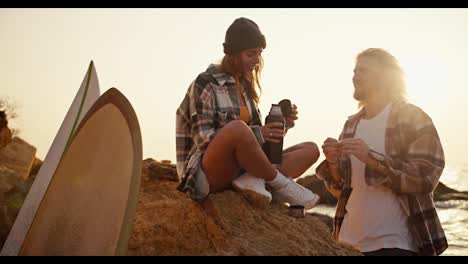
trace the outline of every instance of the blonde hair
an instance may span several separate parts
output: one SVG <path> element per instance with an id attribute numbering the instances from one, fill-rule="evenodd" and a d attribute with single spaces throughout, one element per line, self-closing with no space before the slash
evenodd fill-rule
<path id="1" fill-rule="evenodd" d="M 402 100 L 407 101 L 407 96 L 405 74 L 403 70 L 401 65 L 397 59 L 387 51 L 383 49 L 379 48 L 370 48 L 363 51 L 357 55 L 356 59 L 356 63 L 363 58 L 370 58 L 377 62 L 378 67 L 380 72 L 385 75 L 386 79 L 385 95 L 393 102 L 395 101 Z M 359 102 L 359 109 L 363 106 L 363 102 Z"/>
<path id="2" fill-rule="evenodd" d="M 221 69 L 227 73 L 233 76 L 236 81 L 236 85 L 240 85 L 258 106 L 262 89 L 260 83 L 260 78 L 263 67 L 263 59 L 264 58 L 260 57 L 260 63 L 255 66 L 254 70 L 250 73 L 245 73 L 242 68 L 241 57 L 240 53 L 236 53 L 231 55 L 227 53 L 223 58 L 221 62 Z M 241 85 L 242 82 L 245 85 Z M 256 87 L 258 88 L 258 93 L 256 88 Z"/>

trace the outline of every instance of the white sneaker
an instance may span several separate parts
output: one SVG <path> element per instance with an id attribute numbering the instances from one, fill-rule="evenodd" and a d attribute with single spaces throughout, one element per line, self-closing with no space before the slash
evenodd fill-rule
<path id="1" fill-rule="evenodd" d="M 257 178 L 246 172 L 234 180 L 233 179 L 232 185 L 234 189 L 242 193 L 249 202 L 255 206 L 264 208 L 268 206 L 272 200 L 272 196 L 270 192 L 266 190 L 265 185 L 265 180 L 261 178 Z"/>
<path id="2" fill-rule="evenodd" d="M 272 188 L 272 192 L 275 199 L 280 202 L 286 202 L 292 205 L 300 205 L 304 206 L 305 210 L 311 209 L 317 205 L 320 199 L 319 196 L 308 189 L 295 182 L 295 181 L 288 177 L 284 177 L 288 179 L 285 183 L 278 187 Z"/>

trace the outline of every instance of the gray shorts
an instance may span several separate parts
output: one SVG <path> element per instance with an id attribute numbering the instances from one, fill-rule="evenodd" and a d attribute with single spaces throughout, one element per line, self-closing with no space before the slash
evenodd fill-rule
<path id="1" fill-rule="evenodd" d="M 207 179 L 207 177 L 202 167 L 202 162 L 200 162 L 197 166 L 196 174 L 195 178 L 196 178 L 195 186 L 195 190 L 192 196 L 195 200 L 202 200 L 207 197 L 210 191 L 209 183 Z"/>

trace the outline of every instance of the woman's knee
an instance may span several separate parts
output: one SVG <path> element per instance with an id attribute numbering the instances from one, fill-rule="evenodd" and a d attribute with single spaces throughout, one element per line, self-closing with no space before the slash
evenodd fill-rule
<path id="1" fill-rule="evenodd" d="M 312 163 L 315 163 L 318 159 L 320 156 L 320 152 L 318 147 L 316 143 L 312 142 L 305 142 L 301 144 L 301 146 L 305 152 L 306 152 L 308 157 L 310 157 Z"/>
<path id="2" fill-rule="evenodd" d="M 255 136 L 250 128 L 244 121 L 240 120 L 233 120 L 224 126 L 223 128 L 235 141 L 248 140 L 248 141 L 255 140 Z"/>

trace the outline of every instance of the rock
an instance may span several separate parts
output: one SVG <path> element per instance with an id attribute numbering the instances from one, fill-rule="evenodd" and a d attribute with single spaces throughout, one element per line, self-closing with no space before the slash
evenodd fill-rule
<path id="1" fill-rule="evenodd" d="M 19 184 L 20 180 L 16 172 L 4 166 L 0 166 L 0 195 L 3 195 L 8 192 L 12 190 Z"/>
<path id="2" fill-rule="evenodd" d="M 16 172 L 4 166 L 0 166 L 0 248 L 1 248 L 17 216 L 27 194 L 31 186 L 32 181 L 24 181 L 18 176 Z"/>
<path id="3" fill-rule="evenodd" d="M 434 200 L 438 201 L 457 200 L 468 200 L 468 192 L 461 192 L 446 186 L 446 185 L 441 182 L 439 182 L 434 192 Z"/>
<path id="4" fill-rule="evenodd" d="M 129 242 L 129 255 L 361 255 L 358 251 L 349 246 L 338 243 L 332 239 L 330 228 L 325 225 L 319 217 L 308 214 L 303 218 L 295 218 L 288 216 L 286 207 L 278 204 L 271 204 L 269 208 L 263 209 L 252 206 L 241 194 L 228 190 L 211 195 L 202 202 L 196 202 L 190 199 L 189 195 L 176 190 L 178 183 L 173 180 L 177 178 L 175 166 L 156 168 L 168 164 L 161 164 L 150 158 L 142 162 L 144 168 L 142 177 L 137 210 L 132 233 Z M 166 175 L 162 177 L 157 172 L 162 172 Z"/>
<path id="5" fill-rule="evenodd" d="M 436 196 L 442 195 L 450 193 L 458 193 L 458 191 L 447 186 L 441 182 L 439 182 L 435 189 L 434 194 Z"/>
<path id="6" fill-rule="evenodd" d="M 28 143 L 22 139 L 18 137 L 14 137 L 11 143 L 4 148 L 0 150 L 0 164 L 12 170 L 21 178 L 25 180 L 29 177 L 31 168 L 34 161 L 36 152 L 36 148 Z"/>
<path id="7" fill-rule="evenodd" d="M 29 178 L 35 178 L 35 177 L 38 173 L 43 163 L 44 162 L 36 157 L 33 162 L 30 172 Z"/>
<path id="8" fill-rule="evenodd" d="M 36 174 L 32 175 L 26 180 L 21 179 L 16 172 L 4 166 L 0 166 L 0 245 L 2 244 L 12 225 L 32 185 Z M 32 166 L 35 170 L 39 170 L 41 162 L 40 160 L 36 158 L 35 163 L 36 167 Z"/>
<path id="9" fill-rule="evenodd" d="M 306 213 L 309 214 L 312 216 L 314 216 L 321 220 L 330 230 L 331 233 L 333 230 L 333 223 L 334 219 L 331 217 L 327 215 L 318 213 Z"/>
<path id="10" fill-rule="evenodd" d="M 137 209 L 131 236 L 128 245 L 128 255 L 362 255 L 350 246 L 333 241 L 331 234 L 332 218 L 316 213 L 307 213 L 304 218 L 295 218 L 288 216 L 286 205 L 272 204 L 265 209 L 253 206 L 239 193 L 229 190 L 211 195 L 202 202 L 193 202 L 187 193 L 182 193 L 176 190 L 178 183 L 175 165 L 146 158 L 143 162 L 143 171 Z M 0 170 L 0 246 L 3 244 L 12 226 L 32 182 L 33 176 L 27 181 L 21 180 L 13 170 L 3 166 Z M 39 169 L 41 161 L 35 158 L 35 170 Z"/>
<path id="11" fill-rule="evenodd" d="M 150 158 L 143 161 L 142 170 L 143 170 L 143 174 L 155 179 L 164 180 L 174 181 L 179 182 L 178 178 L 175 165 L 171 164 L 171 162 L 166 160 L 162 162 L 161 162 Z"/>
<path id="12" fill-rule="evenodd" d="M 438 201 L 458 200 L 468 200 L 468 193 L 447 193 L 449 194 L 444 194 L 439 196 L 437 200 Z"/>
<path id="13" fill-rule="evenodd" d="M 307 176 L 299 179 L 296 182 L 309 189 L 321 197 L 320 203 L 324 204 L 333 205 L 337 204 L 337 199 L 327 190 L 323 182 L 314 175 Z M 434 192 L 434 201 L 459 200 L 468 200 L 468 192 L 461 192 L 446 186 L 446 185 L 441 182 L 439 182 Z"/>
<path id="14" fill-rule="evenodd" d="M 297 183 L 307 188 L 320 196 L 320 204 L 323 204 L 334 205 L 337 203 L 337 199 L 327 190 L 322 180 L 321 180 L 314 174 L 312 175 L 306 176 L 297 180 Z"/>

